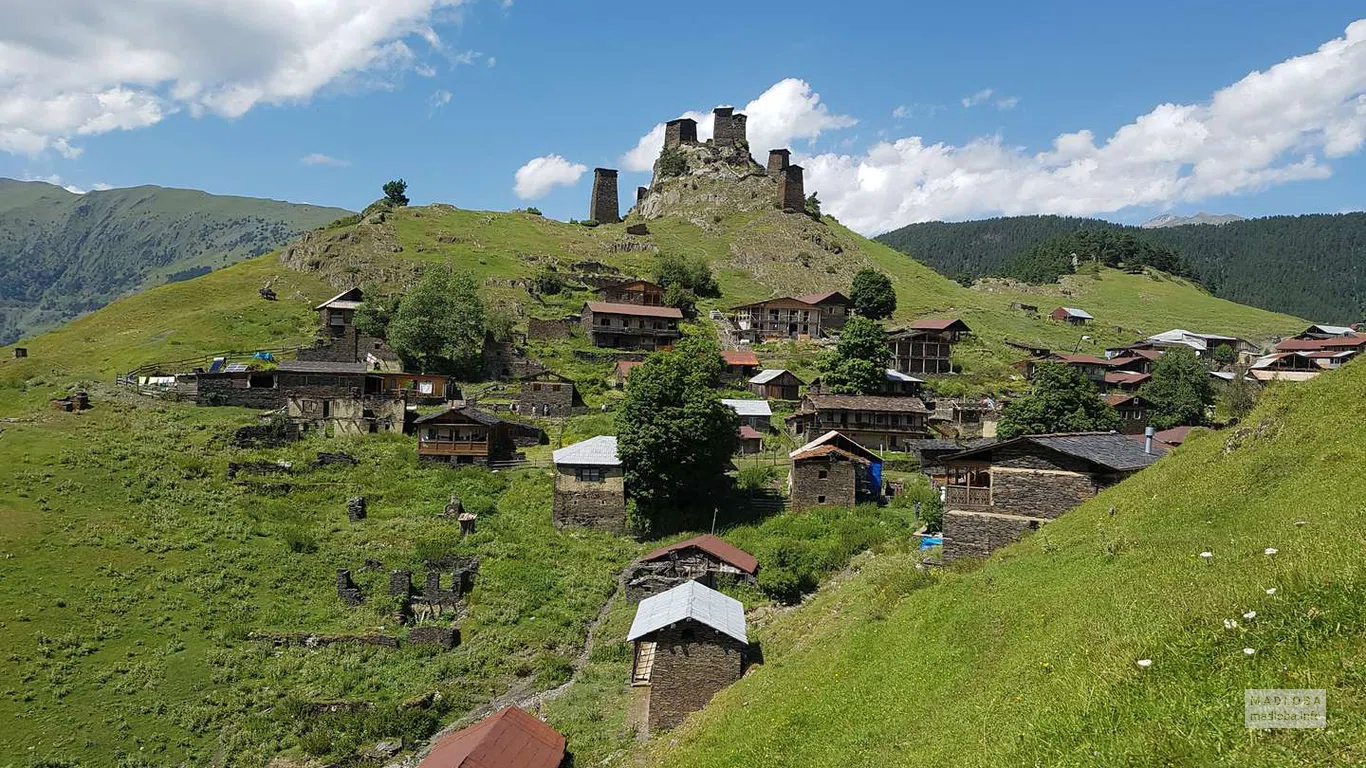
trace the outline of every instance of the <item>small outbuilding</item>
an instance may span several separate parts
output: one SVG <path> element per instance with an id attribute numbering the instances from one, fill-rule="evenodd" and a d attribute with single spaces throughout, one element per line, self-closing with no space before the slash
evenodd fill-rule
<path id="1" fill-rule="evenodd" d="M 469 726 L 441 738 L 419 764 L 417 768 L 560 768 L 567 763 L 566 739 L 552 727 L 516 706 L 509 706 Z"/>
<path id="2" fill-rule="evenodd" d="M 743 605 L 737 600 L 689 579 L 671 590 L 641 600 L 627 638 L 634 646 L 631 684 L 635 700 L 629 718 L 651 734 L 675 728 L 690 713 L 702 709 L 716 693 L 739 679 L 743 674 L 748 646 Z"/>
<path id="3" fill-rule="evenodd" d="M 622 466 L 617 451 L 617 438 L 613 436 L 599 436 L 553 451 L 555 473 L 552 521 L 559 528 L 579 526 L 621 534 L 626 531 L 625 487 Z"/>
<path id="4" fill-rule="evenodd" d="M 1095 318 L 1090 314 L 1084 310 L 1068 307 L 1059 307 L 1049 314 L 1049 318 L 1056 322 L 1061 322 L 1073 325 L 1085 325 L 1091 322 Z"/>
<path id="5" fill-rule="evenodd" d="M 318 305 L 315 309 L 319 314 L 319 322 L 321 330 L 324 335 L 340 336 L 353 326 L 355 312 L 363 305 L 364 297 L 361 288 L 351 288 Z"/>
<path id="6" fill-rule="evenodd" d="M 517 412 L 524 415 L 539 416 L 567 416 L 582 410 L 585 406 L 572 378 L 550 371 L 542 371 L 521 378 L 521 389 L 517 402 Z"/>
<path id="7" fill-rule="evenodd" d="M 790 453 L 792 464 L 789 477 L 789 491 L 792 511 L 827 505 L 852 506 L 860 502 L 877 500 L 881 491 L 882 461 L 877 455 L 850 438 L 836 431 L 830 431 Z"/>
<path id="8" fill-rule="evenodd" d="M 722 403 L 733 410 L 737 415 L 742 426 L 748 426 L 754 430 L 761 432 L 768 432 L 771 428 L 772 409 L 768 401 L 753 399 L 722 399 Z"/>
<path id="9" fill-rule="evenodd" d="M 755 557 L 715 535 L 705 534 L 659 548 L 641 557 L 626 578 L 626 595 L 631 602 L 638 602 L 647 597 L 664 592 L 688 580 L 695 580 L 713 589 L 738 582 L 754 583 L 760 565 Z"/>
<path id="10" fill-rule="evenodd" d="M 640 360 L 618 360 L 615 365 L 612 382 L 616 388 L 624 388 L 632 371 L 644 363 Z"/>
<path id="11" fill-rule="evenodd" d="M 749 387 L 750 391 L 766 399 L 789 400 L 800 400 L 799 388 L 806 383 L 788 370 L 782 369 L 766 369 L 761 371 L 749 380 Z"/>

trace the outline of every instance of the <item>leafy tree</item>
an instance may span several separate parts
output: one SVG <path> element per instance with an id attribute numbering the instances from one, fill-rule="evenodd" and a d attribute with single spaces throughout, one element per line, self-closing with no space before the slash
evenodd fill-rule
<path id="1" fill-rule="evenodd" d="M 696 296 L 719 296 L 720 292 L 708 265 L 700 256 L 685 257 L 672 254 L 660 254 L 655 263 L 653 276 L 656 283 L 666 288 L 675 285 L 691 291 Z"/>
<path id="2" fill-rule="evenodd" d="M 367 298 L 356 311 L 354 323 L 360 333 L 382 339 L 387 339 L 389 325 L 398 308 L 400 296 L 396 294 L 382 295 L 372 288 L 364 288 L 364 294 Z"/>
<path id="3" fill-rule="evenodd" d="M 821 204 L 817 196 L 817 193 L 813 191 L 805 200 L 805 208 L 807 213 L 815 219 L 820 219 L 822 215 L 821 210 Z"/>
<path id="4" fill-rule="evenodd" d="M 678 283 L 671 283 L 664 289 L 663 300 L 666 305 L 678 308 L 686 314 L 690 315 L 694 313 L 696 308 L 697 295 L 690 289 L 685 287 Z"/>
<path id="5" fill-rule="evenodd" d="M 821 358 L 822 384 L 832 392 L 840 394 L 874 394 L 884 382 L 886 366 L 890 353 L 885 330 L 878 322 L 862 316 L 856 316 L 849 319 L 841 331 L 836 348 Z"/>
<path id="6" fill-rule="evenodd" d="M 1118 413 L 1101 398 L 1092 384 L 1076 369 L 1056 363 L 1044 363 L 1037 368 L 1031 393 L 1007 405 L 998 426 L 998 438 L 1009 439 L 1023 435 L 1064 432 L 1109 431 L 1117 429 L 1120 425 Z"/>
<path id="7" fill-rule="evenodd" d="M 555 295 L 564 290 L 565 286 L 563 279 L 556 271 L 548 269 L 542 269 L 537 275 L 535 279 L 535 284 L 538 291 L 543 294 L 550 295 Z"/>
<path id="8" fill-rule="evenodd" d="M 409 199 L 406 195 L 407 183 L 402 179 L 392 180 L 384 184 L 382 189 L 386 199 L 396 207 L 401 207 L 409 205 Z"/>
<path id="9" fill-rule="evenodd" d="M 1229 345 L 1219 345 L 1213 348 L 1212 359 L 1222 367 L 1226 367 L 1231 365 L 1237 360 L 1237 354 L 1233 347 Z"/>
<path id="10" fill-rule="evenodd" d="M 1179 345 L 1165 352 L 1153 367 L 1152 379 L 1140 389 L 1140 394 L 1151 406 L 1149 422 L 1159 430 L 1185 425 L 1197 425 L 1204 422 L 1207 407 L 1214 402 L 1215 392 L 1207 369 L 1194 350 Z"/>
<path id="11" fill-rule="evenodd" d="M 720 492 L 731 457 L 738 445 L 738 421 L 733 411 L 721 402 L 718 386 L 724 365 L 715 339 L 709 332 L 690 332 L 671 350 L 652 354 L 631 374 L 617 419 L 618 450 L 627 488 L 636 504 L 636 525 L 651 535 L 680 528 L 690 522 L 707 520 Z"/>
<path id="12" fill-rule="evenodd" d="M 418 283 L 402 299 L 388 326 L 388 341 L 395 351 L 424 370 L 445 372 L 458 376 L 472 376 L 478 371 L 485 331 L 485 309 L 477 291 L 477 283 L 468 275 L 446 266 L 435 266 L 427 269 Z"/>
<path id="13" fill-rule="evenodd" d="M 864 317 L 879 320 L 890 317 L 896 309 L 897 299 L 891 280 L 885 274 L 870 268 L 863 268 L 856 273 L 851 284 L 851 299 L 858 314 Z"/>
<path id="14" fill-rule="evenodd" d="M 1041 284 L 1056 282 L 1061 276 L 1081 270 L 1097 275 L 1100 266 L 1119 268 L 1151 267 L 1174 275 L 1195 279 L 1196 273 L 1175 250 L 1154 243 L 1133 233 L 1101 228 L 1086 228 L 1064 235 L 1056 236 L 1035 244 L 1017 255 L 1003 266 L 1000 274 L 1030 283 Z"/>
<path id="15" fill-rule="evenodd" d="M 1226 407 L 1230 417 L 1241 420 L 1252 410 L 1256 403 L 1259 385 L 1247 380 L 1248 368 L 1244 365 L 1236 365 L 1233 370 L 1233 378 L 1226 387 L 1224 394 Z"/>
<path id="16" fill-rule="evenodd" d="M 660 154 L 657 165 L 660 176 L 664 178 L 680 176 L 686 173 L 688 169 L 687 156 L 678 148 L 665 148 Z"/>

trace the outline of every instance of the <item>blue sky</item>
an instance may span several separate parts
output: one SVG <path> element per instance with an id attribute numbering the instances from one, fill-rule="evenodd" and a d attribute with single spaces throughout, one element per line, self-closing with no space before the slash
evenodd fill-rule
<path id="1" fill-rule="evenodd" d="M 622 167 L 622 198 L 649 178 L 622 158 L 660 121 L 720 104 L 753 105 L 773 123 L 761 137 L 790 144 L 829 211 L 869 234 L 915 220 L 1042 212 L 1089 214 L 1135 223 L 1160 212 L 1232 212 L 1248 216 L 1366 209 L 1362 136 L 1366 131 L 1366 24 L 1347 29 L 1366 9 L 1358 2 L 1269 2 L 1105 4 L 1090 2 L 940 4 L 893 2 L 686 3 L 405 0 L 338 0 L 322 20 L 300 0 L 261 0 L 231 5 L 188 0 L 172 15 L 155 0 L 112 0 L 93 12 L 83 0 L 53 0 L 0 32 L 0 176 L 55 180 L 78 189 L 151 184 L 359 208 L 377 197 L 385 179 L 405 177 L 413 200 L 495 210 L 533 205 L 558 218 L 584 217 L 593 166 Z M 553 155 L 564 160 L 534 166 L 551 173 L 515 195 L 514 174 L 530 160 Z M 1210 101 L 1258 69 L 1276 76 L 1230 91 L 1219 105 Z M 1107 144 L 1126 125 L 1126 139 Z"/>

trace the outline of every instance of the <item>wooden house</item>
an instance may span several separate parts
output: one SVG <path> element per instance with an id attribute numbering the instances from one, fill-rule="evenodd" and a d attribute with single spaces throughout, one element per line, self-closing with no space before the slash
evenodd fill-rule
<path id="1" fill-rule="evenodd" d="M 1134 393 L 1151 379 L 1151 374 L 1126 371 L 1112 371 L 1104 375 L 1103 384 L 1105 393 Z"/>
<path id="2" fill-rule="evenodd" d="M 1127 434 L 1092 432 L 1025 436 L 977 447 L 944 458 L 948 479 L 944 491 L 944 561 L 966 556 L 983 556 L 1066 512 L 1103 489 L 1156 462 L 1166 450 L 1158 444 L 1151 447 Z"/>
<path id="3" fill-rule="evenodd" d="M 585 405 L 572 379 L 557 373 L 547 370 L 521 377 L 521 388 L 517 400 L 516 409 L 519 414 L 535 416 L 567 416 L 585 410 Z"/>
<path id="4" fill-rule="evenodd" d="M 596 292 L 601 302 L 621 304 L 629 304 L 660 307 L 664 306 L 664 288 L 652 282 L 640 279 L 621 282 L 599 288 Z"/>
<path id="5" fill-rule="evenodd" d="M 1080 326 L 1086 325 L 1093 321 L 1094 317 L 1086 311 L 1080 309 L 1068 307 L 1059 307 L 1049 314 L 1051 320 L 1068 324 Z"/>
<path id="6" fill-rule="evenodd" d="M 631 724 L 650 734 L 668 730 L 680 724 L 687 715 L 703 708 L 717 692 L 740 679 L 744 670 L 748 645 L 743 605 L 737 600 L 689 579 L 671 590 L 645 598 L 640 603 L 626 639 L 634 645 L 631 681 L 633 698 L 638 699 L 629 708 Z"/>
<path id="7" fill-rule="evenodd" d="M 371 372 L 366 375 L 366 394 L 379 395 L 405 399 L 408 403 L 420 405 L 435 405 L 454 400 L 461 399 L 461 393 L 457 385 L 446 376 L 437 374 L 410 373 L 401 371 L 380 373 Z"/>
<path id="8" fill-rule="evenodd" d="M 822 309 L 817 305 L 789 297 L 779 297 L 734 307 L 739 338 L 744 341 L 758 342 L 788 339 L 792 340 L 815 339 L 822 337 Z"/>
<path id="9" fill-rule="evenodd" d="M 1099 387 L 1103 386 L 1106 376 L 1113 368 L 1110 360 L 1092 355 L 1073 353 L 1051 353 L 1048 357 L 1031 359 L 1014 364 L 1014 367 L 1022 371 L 1026 378 L 1033 380 L 1040 365 L 1051 363 L 1066 366 L 1077 370 L 1089 381 Z"/>
<path id="10" fill-rule="evenodd" d="M 792 462 L 788 482 L 790 505 L 793 511 L 828 505 L 853 506 L 857 503 L 876 500 L 880 497 L 882 461 L 878 456 L 847 436 L 831 430 L 788 454 Z"/>
<path id="11" fill-rule="evenodd" d="M 1148 337 L 1140 344 L 1149 348 L 1159 349 L 1182 346 L 1189 348 L 1201 357 L 1212 357 L 1220 347 L 1228 348 L 1233 355 L 1250 354 L 1257 351 L 1256 347 L 1243 339 L 1224 335 L 1192 332 L 1184 329 L 1175 329 Z"/>
<path id="12" fill-rule="evenodd" d="M 507 424 L 497 417 L 471 407 L 449 407 L 438 412 L 417 418 L 414 422 L 418 435 L 418 461 L 487 465 L 493 462 L 510 460 L 513 456 L 514 444 Z"/>
<path id="13" fill-rule="evenodd" d="M 890 333 L 888 341 L 892 352 L 893 369 L 904 374 L 950 374 L 953 370 L 951 359 L 953 345 L 970 332 L 969 327 L 959 319 L 928 319 L 918 321 L 907 328 Z"/>
<path id="14" fill-rule="evenodd" d="M 753 351 L 745 350 L 722 350 L 720 354 L 724 362 L 722 377 L 723 382 L 737 384 L 745 382 L 758 372 L 760 363 L 758 357 Z"/>
<path id="15" fill-rule="evenodd" d="M 787 400 L 794 401 L 800 398 L 799 388 L 804 385 L 803 381 L 791 372 L 784 369 L 766 369 L 761 371 L 749 380 L 749 387 L 750 391 L 766 399 Z"/>
<path id="16" fill-rule="evenodd" d="M 876 450 L 900 450 L 901 443 L 908 439 L 921 439 L 928 436 L 927 422 L 928 410 L 919 398 L 863 395 L 808 394 L 803 399 L 797 411 L 786 419 L 790 431 L 803 439 L 812 439 L 828 431 L 835 430 L 868 448 Z"/>
<path id="17" fill-rule="evenodd" d="M 552 520 L 556 527 L 586 527 L 621 534 L 627 529 L 624 476 L 617 450 L 616 436 L 599 436 L 553 451 L 555 474 Z"/>
<path id="18" fill-rule="evenodd" d="M 765 432 L 745 424 L 741 424 L 737 430 L 738 441 L 737 453 L 741 455 L 751 455 L 761 453 L 764 449 Z"/>
<path id="19" fill-rule="evenodd" d="M 759 567 L 757 558 L 714 535 L 704 534 L 656 549 L 637 560 L 625 579 L 627 598 L 633 603 L 668 590 L 686 581 L 693 580 L 713 589 L 740 582 L 754 584 Z"/>
<path id="20" fill-rule="evenodd" d="M 363 302 L 364 297 L 361 288 L 351 288 L 318 305 L 315 309 L 319 314 L 320 329 L 324 335 L 340 336 L 349 328 L 353 326 L 355 313 Z"/>
<path id="21" fill-rule="evenodd" d="M 681 335 L 679 324 L 683 316 L 679 308 L 602 302 L 588 302 L 583 313 L 583 321 L 586 332 L 593 345 L 607 348 L 652 350 L 667 348 Z"/>
<path id="22" fill-rule="evenodd" d="M 1150 412 L 1150 405 L 1145 398 L 1135 392 L 1117 392 L 1104 395 L 1107 404 L 1117 411 L 1121 421 L 1120 432 L 1127 434 L 1142 434 L 1147 426 Z"/>
<path id="23" fill-rule="evenodd" d="M 797 297 L 799 301 L 819 307 L 821 311 L 821 327 L 825 332 L 836 331 L 843 327 L 848 317 L 852 315 L 854 308 L 852 300 L 838 291 L 809 294 Z"/>
<path id="24" fill-rule="evenodd" d="M 561 768 L 571 763 L 566 750 L 566 739 L 552 727 L 516 706 L 509 706 L 471 725 L 442 737 L 436 741 L 431 750 L 418 764 L 417 768 Z"/>

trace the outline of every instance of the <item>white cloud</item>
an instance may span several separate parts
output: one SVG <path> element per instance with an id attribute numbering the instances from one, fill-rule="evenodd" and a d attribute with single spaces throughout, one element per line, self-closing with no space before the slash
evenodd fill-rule
<path id="1" fill-rule="evenodd" d="M 432 113 L 449 104 L 453 97 L 452 92 L 442 89 L 432 93 L 428 100 L 428 104 Z"/>
<path id="2" fill-rule="evenodd" d="M 487 68 L 491 68 L 495 67 L 497 60 L 495 56 L 489 56 L 486 61 Z"/>
<path id="3" fill-rule="evenodd" d="M 52 174 L 39 177 L 27 176 L 21 180 L 28 181 L 39 181 L 61 187 L 72 194 L 83 195 L 90 191 L 104 191 L 114 188 L 110 184 L 99 182 L 93 183 L 87 188 L 82 188 L 75 185 L 67 184 L 63 183 L 62 177 L 56 174 Z"/>
<path id="4" fill-rule="evenodd" d="M 320 153 L 312 153 L 301 158 L 300 162 L 306 165 L 313 166 L 321 166 L 346 167 L 350 165 L 349 161 L 332 157 L 328 155 Z"/>
<path id="5" fill-rule="evenodd" d="M 859 155 L 825 153 L 799 159 L 806 170 L 806 189 L 819 192 L 824 208 L 858 231 L 872 234 L 916 221 L 982 216 L 1046 213 L 1092 215 L 1137 206 L 1166 206 L 1255 191 L 1290 182 L 1327 178 L 1333 171 L 1326 161 L 1359 152 L 1366 143 L 1366 19 L 1349 25 L 1343 36 L 1323 44 L 1318 50 L 1252 73 L 1213 94 L 1208 103 L 1163 104 L 1123 126 L 1101 143 L 1090 129 L 1058 135 L 1047 150 L 1036 151 L 1008 144 L 1001 136 L 985 136 L 955 146 L 914 136 L 880 142 Z"/>
<path id="6" fill-rule="evenodd" d="M 961 105 L 965 108 L 969 108 L 989 103 L 999 110 L 1006 111 L 1014 109 L 1020 101 L 1019 97 L 1011 96 L 998 96 L 995 90 L 991 88 L 986 88 L 960 100 Z"/>
<path id="7" fill-rule="evenodd" d="M 979 91 L 970 96 L 961 99 L 961 103 L 963 107 L 968 108 L 987 102 L 994 93 L 994 89 L 988 88 Z"/>
<path id="8" fill-rule="evenodd" d="M 68 156 L 80 153 L 70 142 L 73 138 L 149 126 L 183 109 L 195 117 L 208 113 L 235 119 L 260 104 L 278 105 L 305 101 L 326 87 L 350 83 L 373 86 L 387 82 L 398 72 L 420 66 L 405 40 L 424 37 L 433 48 L 442 44 L 431 24 L 466 0 L 241 0 L 232 3 L 219 0 L 105 0 L 49 0 L 40 3 L 11 0 L 3 3 L 4 24 L 0 28 L 0 151 L 33 155 L 50 148 Z"/>
<path id="9" fill-rule="evenodd" d="M 789 78 L 778 82 L 739 110 L 747 116 L 747 135 L 752 151 L 766 161 L 768 149 L 788 147 L 794 139 L 816 140 L 822 132 L 850 127 L 857 123 L 856 119 L 846 115 L 832 114 L 806 81 Z M 637 141 L 637 145 L 622 156 L 621 163 L 628 171 L 649 171 L 663 146 L 665 123 L 659 123 Z M 698 120 L 698 139 L 704 141 L 712 137 L 713 119 L 711 112 L 689 111 L 680 116 Z"/>
<path id="10" fill-rule="evenodd" d="M 414 67 L 414 72 L 418 75 L 424 77 L 434 77 L 437 73 L 436 69 L 426 64 L 419 64 Z"/>
<path id="11" fill-rule="evenodd" d="M 577 183 L 587 169 L 585 165 L 572 163 L 556 153 L 531 159 L 515 172 L 514 194 L 522 200 L 534 200 L 546 195 L 556 186 L 571 186 Z"/>
<path id="12" fill-rule="evenodd" d="M 899 120 L 901 119 L 905 119 L 911 116 L 912 112 L 911 108 L 910 108 L 905 105 L 899 105 L 892 111 L 892 117 Z"/>
<path id="13" fill-rule="evenodd" d="M 1004 97 L 997 100 L 994 103 L 997 109 L 1005 111 L 1012 110 L 1020 101 L 1019 97 L 1010 96 L 1012 97 Z"/>

